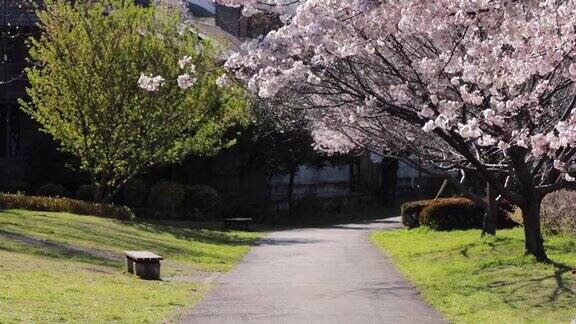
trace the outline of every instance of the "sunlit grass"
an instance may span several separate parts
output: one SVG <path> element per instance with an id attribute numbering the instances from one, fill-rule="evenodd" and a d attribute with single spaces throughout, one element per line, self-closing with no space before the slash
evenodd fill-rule
<path id="1" fill-rule="evenodd" d="M 576 267 L 576 237 L 560 236 L 548 237 L 546 245 L 549 256 L 554 262 L 550 264 L 537 263 L 532 257 L 524 256 L 522 228 L 500 231 L 496 237 L 481 238 L 478 230 L 444 232 L 436 232 L 423 229 L 378 232 L 373 235 L 373 241 L 389 255 L 407 278 L 414 282 L 429 303 L 436 307 L 450 320 L 456 323 L 518 323 L 523 322 L 546 323 L 568 323 L 576 317 L 576 276 L 569 270 Z"/>
<path id="2" fill-rule="evenodd" d="M 229 269 L 249 250 L 249 245 L 259 238 L 261 234 L 197 228 L 191 224 L 156 224 L 119 221 L 94 217 L 67 214 L 13 210 L 0 213 L 0 323 L 25 322 L 72 322 L 95 323 L 122 322 L 162 322 L 170 315 L 177 314 L 179 309 L 189 307 L 200 298 L 206 286 L 198 282 L 144 281 L 125 273 L 121 254 L 122 250 L 151 250 L 163 256 L 166 260 L 162 267 L 162 276 L 179 275 L 184 276 L 202 271 L 220 271 Z M 67 246 L 80 247 L 87 252 L 66 250 Z"/>

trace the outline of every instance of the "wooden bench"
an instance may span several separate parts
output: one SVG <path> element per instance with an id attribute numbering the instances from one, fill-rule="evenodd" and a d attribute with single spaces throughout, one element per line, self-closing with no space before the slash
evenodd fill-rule
<path id="1" fill-rule="evenodd" d="M 252 222 L 252 218 L 229 218 L 223 220 L 224 224 L 224 227 L 228 229 L 249 230 L 250 224 Z"/>
<path id="2" fill-rule="evenodd" d="M 160 280 L 160 261 L 164 259 L 154 253 L 146 251 L 124 251 L 126 259 L 126 264 L 128 272 L 135 274 L 142 279 L 151 280 Z"/>

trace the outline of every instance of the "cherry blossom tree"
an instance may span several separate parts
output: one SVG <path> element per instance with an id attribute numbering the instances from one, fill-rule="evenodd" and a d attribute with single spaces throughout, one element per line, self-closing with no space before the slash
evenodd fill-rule
<path id="1" fill-rule="evenodd" d="M 488 182 L 492 190 L 523 211 L 526 252 L 541 260 L 547 260 L 540 228 L 540 203 L 545 195 L 571 185 L 576 151 L 576 92 L 575 36 L 576 1 L 548 0 L 475 0 L 467 1 L 445 0 L 300 0 L 219 0 L 223 5 L 244 6 L 245 15 L 261 11 L 271 11 L 281 16 L 285 25 L 261 38 L 245 43 L 240 52 L 230 56 L 226 68 L 261 97 L 279 102 L 275 109 L 285 109 L 308 119 L 318 148 L 331 152 L 343 152 L 355 147 L 363 147 L 382 154 L 395 155 L 417 167 L 423 166 L 429 171 L 441 174 L 455 184 L 460 183 L 453 171 L 475 172 Z"/>

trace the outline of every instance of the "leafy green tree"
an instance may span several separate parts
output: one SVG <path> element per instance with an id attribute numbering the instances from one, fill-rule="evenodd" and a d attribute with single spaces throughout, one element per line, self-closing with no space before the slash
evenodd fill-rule
<path id="1" fill-rule="evenodd" d="M 133 1 L 113 0 L 71 4 L 63 0 L 47 0 L 45 8 L 38 12 L 43 32 L 39 38 L 30 40 L 30 56 L 35 65 L 26 71 L 30 81 L 29 94 L 32 102 L 22 102 L 22 108 L 48 133 L 61 145 L 61 149 L 77 156 L 80 160 L 82 169 L 90 172 L 100 184 L 95 201 L 109 201 L 128 180 L 154 166 L 178 162 L 188 154 L 209 155 L 232 143 L 224 137 L 228 128 L 243 120 L 245 106 L 241 90 L 233 87 L 219 87 L 222 68 L 217 63 L 218 53 L 209 41 L 200 39 L 194 30 L 180 21 L 179 15 L 159 7 L 146 8 L 134 5 Z"/>

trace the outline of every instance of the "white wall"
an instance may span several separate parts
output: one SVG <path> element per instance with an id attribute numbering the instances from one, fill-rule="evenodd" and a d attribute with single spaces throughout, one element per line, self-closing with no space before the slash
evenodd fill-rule
<path id="1" fill-rule="evenodd" d="M 348 165 L 341 165 L 337 166 L 327 166 L 320 168 L 309 166 L 300 166 L 294 178 L 294 198 L 297 199 L 304 196 L 329 197 L 346 196 L 349 192 L 350 173 Z M 278 174 L 273 176 L 270 181 L 271 196 L 273 197 L 273 200 L 281 200 L 287 198 L 287 194 L 289 179 L 289 175 L 285 174 Z"/>
<path id="2" fill-rule="evenodd" d="M 340 165 L 338 166 L 326 166 L 319 168 L 312 166 L 299 166 L 294 180 L 295 184 L 314 184 L 323 183 L 346 182 L 350 180 L 349 168 L 348 165 Z M 273 185 L 282 185 L 280 184 L 288 185 L 289 179 L 289 174 L 278 174 L 273 176 L 270 182 Z"/>

